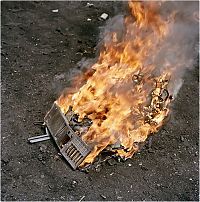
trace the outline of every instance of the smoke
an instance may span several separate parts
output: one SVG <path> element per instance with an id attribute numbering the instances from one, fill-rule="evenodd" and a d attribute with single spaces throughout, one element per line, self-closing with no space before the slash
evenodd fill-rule
<path id="1" fill-rule="evenodd" d="M 186 71 L 191 69 L 195 67 L 197 63 L 198 52 L 196 48 L 199 43 L 198 40 L 199 28 L 199 24 L 194 15 L 198 12 L 198 2 L 166 2 L 162 4 L 161 10 L 161 14 L 165 16 L 175 11 L 176 12 L 175 19 L 170 28 L 170 32 L 156 60 L 159 61 L 161 70 L 162 72 L 163 65 L 167 60 L 168 64 L 168 68 L 174 69 L 173 74 L 171 80 L 169 84 L 169 92 L 175 96 L 176 96 L 183 82 L 183 76 Z"/>
<path id="2" fill-rule="evenodd" d="M 169 31 L 168 35 L 163 42 L 159 44 L 158 51 L 153 58 L 149 58 L 146 62 L 148 64 L 153 63 L 156 67 L 154 73 L 155 75 L 159 75 L 167 69 L 171 69 L 173 73 L 170 79 L 170 82 L 168 88 L 170 94 L 176 97 L 178 92 L 182 85 L 183 81 L 183 76 L 186 70 L 190 70 L 197 65 L 197 60 L 199 48 L 198 35 L 199 31 L 198 12 L 198 6 L 199 6 L 197 1 L 191 2 L 179 2 L 181 1 L 171 2 L 167 1 L 162 3 L 160 7 L 160 14 L 164 20 L 165 19 L 174 13 L 174 19 L 169 24 Z M 124 21 L 125 15 L 118 15 L 108 21 L 104 29 L 101 29 L 100 37 L 101 41 L 99 47 L 100 47 L 105 43 L 107 44 L 112 43 L 112 36 L 110 33 L 117 32 L 117 40 L 119 41 L 123 39 L 123 37 L 125 26 Z M 135 37 L 133 34 L 129 36 L 133 38 Z M 158 4 L 161 2 L 157 2 Z"/>

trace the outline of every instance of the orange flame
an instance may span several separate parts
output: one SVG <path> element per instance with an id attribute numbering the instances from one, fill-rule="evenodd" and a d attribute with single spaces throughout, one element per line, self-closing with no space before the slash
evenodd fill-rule
<path id="1" fill-rule="evenodd" d="M 160 3 L 144 2 L 129 2 L 129 6 L 131 15 L 124 19 L 125 31 L 121 40 L 116 32 L 109 33 L 110 41 L 106 41 L 97 62 L 92 66 L 90 71 L 79 80 L 87 82 L 75 93 L 63 95 L 57 100 L 57 103 L 65 114 L 71 105 L 74 112 L 78 114 L 80 121 L 86 116 L 92 120 L 93 124 L 89 129 L 82 137 L 85 142 L 93 148 L 91 153 L 87 156 L 81 166 L 93 162 L 94 158 L 104 149 L 108 146 L 120 142 L 124 149 L 119 149 L 115 151 L 116 154 L 126 158 L 131 157 L 138 149 L 138 143 L 145 141 L 148 135 L 157 131 L 162 124 L 169 111 L 169 106 L 170 100 L 168 95 L 164 98 L 161 97 L 167 93 L 167 87 L 171 74 L 169 70 L 163 72 L 159 74 L 156 71 L 156 66 L 154 62 L 155 57 L 159 52 L 159 48 L 169 31 L 169 23 L 172 18 L 162 19 L 159 13 Z"/>

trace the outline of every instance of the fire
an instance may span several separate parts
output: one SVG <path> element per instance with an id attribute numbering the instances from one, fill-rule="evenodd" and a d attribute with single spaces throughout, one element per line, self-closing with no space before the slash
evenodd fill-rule
<path id="1" fill-rule="evenodd" d="M 92 124 L 88 131 L 80 137 L 92 148 L 92 152 L 86 157 L 81 166 L 92 163 L 97 155 L 103 150 L 112 145 L 120 144 L 123 147 L 112 151 L 124 158 L 130 158 L 138 149 L 138 143 L 145 141 L 149 134 L 155 133 L 162 126 L 165 119 L 169 113 L 169 106 L 171 99 L 167 89 L 172 73 L 173 68 L 168 68 L 169 64 L 165 61 L 165 67 L 160 72 L 159 65 L 155 61 L 156 56 L 158 56 L 163 43 L 168 35 L 170 29 L 170 25 L 173 21 L 173 14 L 164 19 L 159 15 L 160 2 L 129 2 L 130 14 L 124 20 L 125 31 L 122 37 L 114 32 L 108 34 L 97 62 L 92 66 L 90 70 L 79 79 L 76 83 L 84 83 L 77 92 L 65 94 L 61 95 L 57 102 L 63 112 L 66 113 L 71 105 L 73 111 L 79 115 L 79 121 L 86 117 L 92 120 Z"/>

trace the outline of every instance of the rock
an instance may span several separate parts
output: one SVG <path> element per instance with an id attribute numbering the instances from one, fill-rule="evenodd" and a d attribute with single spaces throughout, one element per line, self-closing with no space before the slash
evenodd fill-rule
<path id="1" fill-rule="evenodd" d="M 74 180 L 73 182 L 72 180 L 71 187 L 75 188 L 77 185 L 77 181 Z"/>
<path id="2" fill-rule="evenodd" d="M 180 136 L 180 140 L 183 142 L 184 141 L 184 137 L 182 136 Z"/>

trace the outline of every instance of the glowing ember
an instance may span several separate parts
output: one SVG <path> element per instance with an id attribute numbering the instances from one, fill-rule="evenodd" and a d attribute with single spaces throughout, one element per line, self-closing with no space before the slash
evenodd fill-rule
<path id="1" fill-rule="evenodd" d="M 138 143 L 145 141 L 148 135 L 158 131 L 169 112 L 169 104 L 172 98 L 169 94 L 167 89 L 176 67 L 171 67 L 171 64 L 166 60 L 162 60 L 162 65 L 157 59 L 161 53 L 162 48 L 166 46 L 166 41 L 170 32 L 170 28 L 173 24 L 174 16 L 174 12 L 164 18 L 160 17 L 159 10 L 162 3 L 144 2 L 129 2 L 130 16 L 124 18 L 124 32 L 121 36 L 116 32 L 108 33 L 105 38 L 104 46 L 96 63 L 92 66 L 90 70 L 79 79 L 76 83 L 83 83 L 82 87 L 75 93 L 64 94 L 56 101 L 63 113 L 67 113 L 71 105 L 72 111 L 79 116 L 77 120 L 81 121 L 86 117 L 92 120 L 92 125 L 81 137 L 93 150 L 86 158 L 81 165 L 82 166 L 93 162 L 96 156 L 104 149 L 109 148 L 113 145 L 120 144 L 120 148 L 111 150 L 116 154 L 124 158 L 130 158 L 138 149 Z"/>

